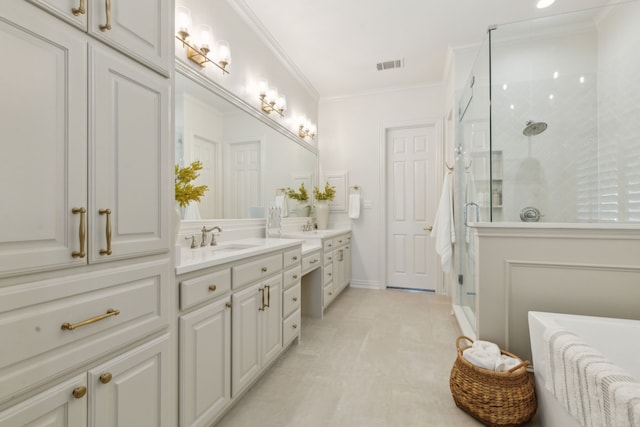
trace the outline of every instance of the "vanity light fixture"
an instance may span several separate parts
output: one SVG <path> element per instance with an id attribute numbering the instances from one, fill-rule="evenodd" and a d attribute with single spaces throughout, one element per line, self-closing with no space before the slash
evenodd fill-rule
<path id="1" fill-rule="evenodd" d="M 300 124 L 298 130 L 298 135 L 302 138 L 310 137 L 308 138 L 313 139 L 314 139 L 316 134 L 316 130 L 315 127 L 309 124 Z"/>
<path id="2" fill-rule="evenodd" d="M 263 80 L 258 83 L 259 97 L 261 104 L 261 109 L 268 114 L 274 112 L 283 117 L 286 109 L 286 97 L 283 95 L 279 95 L 276 87 L 269 87 L 267 80 Z"/>
<path id="3" fill-rule="evenodd" d="M 214 43 L 211 26 L 205 25 L 201 25 L 198 32 L 197 42 L 190 39 L 190 32 L 192 23 L 190 10 L 184 6 L 176 6 L 176 37 L 187 50 L 187 58 L 204 68 L 207 62 L 217 66 L 225 75 L 230 73 L 225 67 L 230 64 L 231 59 L 229 43 L 224 40 L 219 40 L 216 44 L 217 62 L 208 56 Z"/>

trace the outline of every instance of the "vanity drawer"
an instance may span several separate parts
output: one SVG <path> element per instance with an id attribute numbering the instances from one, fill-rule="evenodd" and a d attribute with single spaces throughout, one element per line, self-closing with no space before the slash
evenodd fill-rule
<path id="1" fill-rule="evenodd" d="M 324 254 L 324 265 L 331 265 L 333 260 L 333 251 L 329 252 Z"/>
<path id="2" fill-rule="evenodd" d="M 332 251 L 334 246 L 333 243 L 333 239 L 326 239 L 323 243 L 323 250 L 325 253 L 328 252 Z"/>
<path id="3" fill-rule="evenodd" d="M 283 292 L 283 317 L 287 317 L 291 313 L 300 308 L 301 298 L 301 285 L 299 284 Z"/>
<path id="4" fill-rule="evenodd" d="M 254 261 L 249 262 L 233 267 L 232 272 L 232 288 L 236 289 L 270 276 L 282 270 L 283 260 L 282 253 L 277 253 L 279 254 L 264 257 Z"/>
<path id="5" fill-rule="evenodd" d="M 304 273 L 306 273 L 320 266 L 321 257 L 323 257 L 319 251 L 318 252 L 304 256 L 302 262 L 302 269 Z"/>
<path id="6" fill-rule="evenodd" d="M 325 308 L 332 302 L 334 298 L 333 285 L 331 284 L 329 285 L 324 287 L 324 291 L 323 308 Z"/>
<path id="7" fill-rule="evenodd" d="M 180 284 L 180 308 L 184 310 L 205 301 L 215 299 L 224 295 L 231 289 L 231 270 L 228 268 L 222 270 L 203 275 L 199 277 L 181 281 Z"/>
<path id="8" fill-rule="evenodd" d="M 299 309 L 283 321 L 283 346 L 289 344 L 295 337 L 299 335 L 301 327 L 301 313 Z"/>
<path id="9" fill-rule="evenodd" d="M 339 235 L 341 236 L 334 237 L 332 242 L 333 244 L 333 248 L 335 249 L 344 245 L 347 243 L 348 243 L 348 235 Z"/>
<path id="10" fill-rule="evenodd" d="M 0 400 L 38 384 L 44 383 L 63 373 L 127 344 L 168 326 L 168 293 L 171 289 L 172 268 L 167 260 L 137 265 L 110 269 L 108 273 L 98 272 L 61 277 L 39 282 L 27 283 L 0 289 L 0 334 L 3 348 L 11 351 L 0 351 Z"/>
<path id="11" fill-rule="evenodd" d="M 294 249 L 284 252 L 284 267 L 285 269 L 291 266 L 295 265 L 300 264 L 302 257 L 301 253 L 301 249 L 302 248 L 298 247 Z"/>
<path id="12" fill-rule="evenodd" d="M 288 270 L 283 273 L 283 282 L 284 290 L 300 282 L 301 276 L 301 267 L 297 266 Z"/>
<path id="13" fill-rule="evenodd" d="M 324 279 L 323 284 L 326 285 L 332 281 L 333 271 L 333 264 L 329 264 L 324 266 L 323 273 L 323 277 Z"/>

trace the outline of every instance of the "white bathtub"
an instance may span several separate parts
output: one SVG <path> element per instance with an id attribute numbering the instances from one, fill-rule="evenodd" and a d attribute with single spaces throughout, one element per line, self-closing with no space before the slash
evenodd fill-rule
<path id="1" fill-rule="evenodd" d="M 537 312 L 528 312 L 529 327 L 532 355 L 538 401 L 538 417 L 543 427 L 571 427 L 580 425 L 565 409 L 545 387 L 545 379 L 546 369 L 544 343 L 543 337 L 545 329 L 551 327 L 555 328 L 559 327 L 570 331 L 579 336 L 609 359 L 626 370 L 639 381 L 640 379 L 640 321 L 599 317 Z"/>

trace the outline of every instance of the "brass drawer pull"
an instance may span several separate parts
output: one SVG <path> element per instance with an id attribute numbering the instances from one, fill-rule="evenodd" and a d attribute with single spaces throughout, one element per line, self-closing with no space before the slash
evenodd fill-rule
<path id="1" fill-rule="evenodd" d="M 297 329 L 298 325 L 297 327 L 297 324 L 293 324 L 292 327 L 293 329 Z"/>
<path id="2" fill-rule="evenodd" d="M 329 274 L 327 275 L 332 276 L 332 273 L 330 272 L 327 273 Z"/>
<path id="3" fill-rule="evenodd" d="M 257 310 L 260 311 L 264 311 L 265 307 L 264 300 L 264 288 L 259 288 L 259 290 L 261 293 L 261 307 Z"/>
<path id="4" fill-rule="evenodd" d="M 111 0 L 105 0 L 106 18 L 106 24 L 102 25 L 99 25 L 99 29 L 104 32 L 112 29 L 111 22 Z"/>
<path id="5" fill-rule="evenodd" d="M 107 247 L 106 249 L 100 249 L 100 255 L 112 255 L 111 244 L 112 233 L 111 224 L 111 209 L 100 209 L 99 212 L 100 215 L 106 215 L 106 226 L 105 231 Z"/>
<path id="6" fill-rule="evenodd" d="M 81 15 L 86 13 L 86 9 L 85 4 L 86 4 L 86 0 L 80 0 L 78 8 L 72 8 L 71 10 L 74 16 L 75 15 L 76 16 Z"/>
<path id="7" fill-rule="evenodd" d="M 296 273 L 294 276 L 293 274 L 293 279 L 297 279 L 298 277 L 298 276 Z"/>
<path id="8" fill-rule="evenodd" d="M 297 297 L 293 297 L 292 300 L 295 302 L 297 302 L 298 298 Z"/>
<path id="9" fill-rule="evenodd" d="M 106 313 L 86 320 L 78 323 L 72 324 L 68 323 L 64 323 L 61 325 L 61 329 L 70 331 L 80 327 L 88 325 L 116 315 L 120 314 L 119 310 L 112 309 L 108 309 Z"/>
<path id="10" fill-rule="evenodd" d="M 231 308 L 232 307 L 232 303 L 231 302 L 228 302 L 224 305 L 228 308 Z"/>
<path id="11" fill-rule="evenodd" d="M 298 259 L 298 256 L 293 256 L 292 260 L 293 259 L 295 261 L 299 260 Z"/>
<path id="12" fill-rule="evenodd" d="M 72 258 L 84 258 L 86 254 L 85 252 L 86 232 L 86 209 L 82 207 L 83 208 L 73 208 L 72 211 L 73 215 L 80 213 L 79 237 L 80 251 L 72 251 Z"/>
<path id="13" fill-rule="evenodd" d="M 107 372 L 100 375 L 99 379 L 102 384 L 106 384 L 110 382 L 112 379 L 112 374 L 109 372 Z"/>
<path id="14" fill-rule="evenodd" d="M 313 264 L 319 261 L 317 259 L 313 259 L 308 262 L 311 264 Z"/>
<path id="15" fill-rule="evenodd" d="M 269 308 L 270 306 L 270 285 L 265 285 L 265 288 L 267 288 L 267 302 L 266 307 Z"/>
<path id="16" fill-rule="evenodd" d="M 211 284 L 213 285 L 210 285 L 208 289 L 212 292 L 216 291 L 217 290 L 217 286 L 215 284 Z"/>
<path id="17" fill-rule="evenodd" d="M 84 386 L 81 386 L 74 388 L 72 392 L 73 397 L 77 398 L 78 399 L 84 397 L 87 391 L 87 388 Z"/>
<path id="18" fill-rule="evenodd" d="M 268 270 L 268 268 L 266 267 L 262 267 L 261 270 L 263 272 L 267 272 Z"/>

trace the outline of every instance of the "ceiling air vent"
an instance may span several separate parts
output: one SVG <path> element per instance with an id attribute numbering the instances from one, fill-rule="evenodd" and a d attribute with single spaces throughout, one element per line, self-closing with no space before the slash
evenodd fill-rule
<path id="1" fill-rule="evenodd" d="M 394 60 L 382 62 L 376 64 L 377 70 L 380 71 L 392 69 L 397 68 L 403 68 L 404 66 L 404 60 L 402 59 L 396 59 L 398 60 Z"/>

